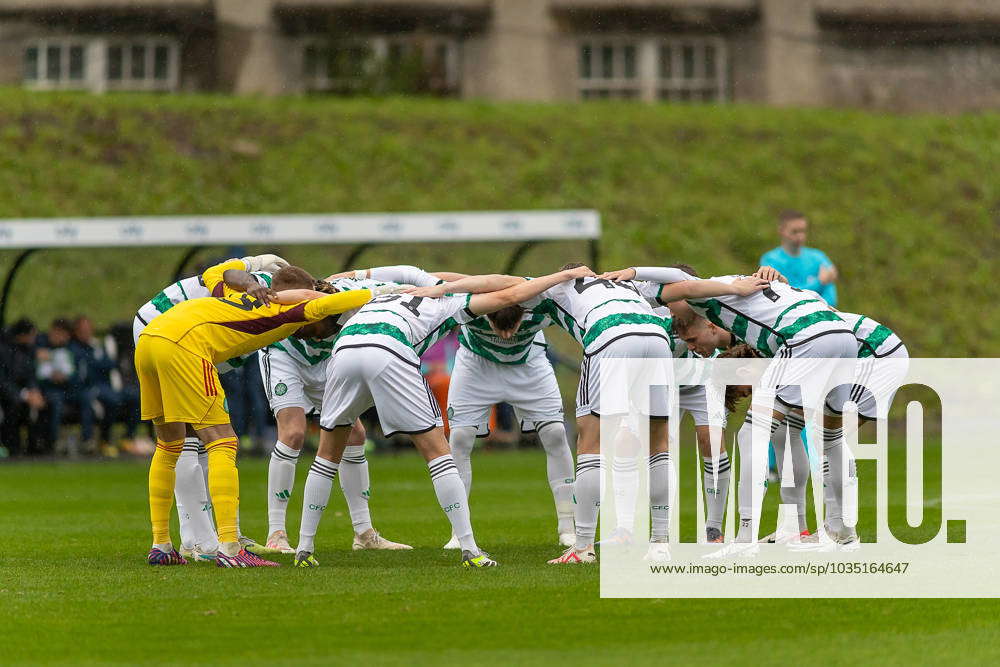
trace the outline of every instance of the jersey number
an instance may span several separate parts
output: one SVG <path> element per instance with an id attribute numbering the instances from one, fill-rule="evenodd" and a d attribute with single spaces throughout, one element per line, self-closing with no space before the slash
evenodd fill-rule
<path id="1" fill-rule="evenodd" d="M 420 316 L 419 310 L 419 306 L 425 297 L 421 297 L 413 296 L 404 301 L 401 301 L 400 305 L 408 310 L 418 317 Z M 400 295 L 388 295 L 378 300 L 382 302 L 390 302 L 403 299 L 404 297 Z"/>
<path id="2" fill-rule="evenodd" d="M 593 279 L 577 278 L 574 282 L 574 286 L 577 292 L 581 295 L 586 290 L 596 286 L 602 286 L 608 289 L 613 289 L 616 287 L 624 287 L 638 293 L 638 290 L 629 282 L 618 282 L 616 283 L 606 279 Z"/>
<path id="3" fill-rule="evenodd" d="M 761 293 L 772 302 L 776 302 L 780 299 L 780 295 L 775 292 L 772 288 L 769 287 L 761 291 Z M 804 291 L 798 288 L 790 287 L 790 289 L 799 292 Z"/>
<path id="4" fill-rule="evenodd" d="M 240 295 L 240 301 L 238 302 L 223 298 L 219 298 L 220 301 L 244 311 L 250 311 L 264 306 L 263 302 L 245 293 Z"/>

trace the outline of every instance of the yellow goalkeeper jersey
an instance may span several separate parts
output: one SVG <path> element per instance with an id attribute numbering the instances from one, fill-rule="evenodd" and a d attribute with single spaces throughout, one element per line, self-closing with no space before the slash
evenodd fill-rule
<path id="1" fill-rule="evenodd" d="M 241 356 L 288 337 L 302 326 L 329 316 L 357 308 L 371 300 L 373 294 L 367 289 L 350 290 L 291 305 L 265 304 L 245 293 L 230 289 L 222 280 L 223 272 L 229 269 L 246 269 L 241 259 L 210 267 L 201 278 L 213 296 L 193 299 L 180 303 L 157 317 L 140 334 L 169 339 L 183 348 L 217 364 L 234 357 Z"/>

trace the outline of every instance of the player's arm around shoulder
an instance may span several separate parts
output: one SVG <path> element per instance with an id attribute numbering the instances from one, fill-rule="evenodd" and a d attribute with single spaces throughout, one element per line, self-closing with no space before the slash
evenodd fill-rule
<path id="1" fill-rule="evenodd" d="M 526 280 L 524 278 L 499 274 L 480 275 L 468 276 L 455 281 L 409 290 L 411 295 L 432 298 L 439 298 L 447 294 L 460 294 L 465 293 L 480 294 L 502 290 L 516 285 Z"/>
<path id="2" fill-rule="evenodd" d="M 594 272 L 588 267 L 582 266 L 551 274 L 530 280 L 520 279 L 518 283 L 500 290 L 487 293 L 474 294 L 469 301 L 468 309 L 474 314 L 479 315 L 485 314 L 527 301 L 564 282 L 585 277 L 595 277 Z"/>

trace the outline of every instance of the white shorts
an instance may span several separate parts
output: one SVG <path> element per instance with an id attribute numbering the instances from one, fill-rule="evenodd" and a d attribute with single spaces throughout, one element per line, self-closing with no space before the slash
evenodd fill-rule
<path id="1" fill-rule="evenodd" d="M 272 411 L 275 415 L 282 409 L 293 407 L 302 408 L 307 414 L 314 411 L 318 413 L 322 408 L 327 376 L 328 359 L 315 365 L 303 365 L 288 353 L 278 349 L 267 347 L 259 351 L 258 358 L 263 385 Z"/>
<path id="2" fill-rule="evenodd" d="M 880 358 L 870 357 L 858 360 L 853 383 L 849 386 L 839 387 L 837 392 L 831 392 L 826 403 L 826 411 L 836 415 L 842 415 L 846 401 L 853 401 L 857 406 L 858 415 L 869 420 L 886 418 L 894 396 L 898 389 L 905 380 L 909 365 L 909 355 L 905 345 L 900 345 L 892 353 Z"/>
<path id="3" fill-rule="evenodd" d="M 414 352 L 413 360 L 407 360 L 384 348 L 373 346 L 358 346 L 336 350 L 327 367 L 327 376 L 320 422 L 321 427 L 327 431 L 339 426 L 351 426 L 358 417 L 372 406 L 376 407 L 383 433 L 387 437 L 397 434 L 414 434 L 426 432 L 444 425 L 438 403 L 421 373 L 419 361 Z"/>
<path id="4" fill-rule="evenodd" d="M 727 415 L 721 400 L 718 404 L 719 414 L 710 414 L 705 386 L 694 386 L 686 387 L 682 386 L 677 393 L 680 418 L 683 417 L 685 412 L 691 413 L 695 426 L 718 426 L 724 428 L 727 422 Z"/>
<path id="5" fill-rule="evenodd" d="M 656 420 L 669 418 L 670 406 L 669 401 L 670 387 L 673 383 L 673 356 L 667 339 L 663 337 L 642 335 L 625 335 L 612 341 L 597 353 L 585 357 L 582 363 L 576 403 L 576 417 L 585 415 L 604 416 L 625 415 L 633 411 L 648 415 Z M 610 395 L 601 396 L 601 362 L 606 359 L 658 359 L 661 363 L 634 365 L 617 363 L 609 365 L 606 381 L 611 382 L 617 389 Z M 648 387 L 649 403 L 647 407 L 641 397 L 645 396 Z"/>
<path id="6" fill-rule="evenodd" d="M 803 385 L 807 388 L 806 394 L 811 397 L 814 392 L 819 400 L 828 383 L 835 387 L 827 394 L 826 399 L 835 405 L 842 405 L 849 390 L 849 385 L 839 384 L 834 375 L 853 377 L 853 362 L 857 357 L 857 341 L 850 331 L 833 331 L 828 333 L 823 333 L 798 343 L 782 346 L 770 362 L 761 379 L 759 386 L 776 389 L 775 410 L 786 413 L 794 408 L 803 408 Z M 851 362 L 835 362 L 840 359 L 851 360 Z"/>
<path id="7" fill-rule="evenodd" d="M 490 412 L 496 404 L 506 402 L 514 408 L 523 432 L 533 432 L 537 423 L 563 421 L 562 400 L 554 371 L 542 348 L 535 345 L 524 365 L 506 365 L 487 360 L 464 347 L 458 349 L 449 387 L 448 402 L 448 419 L 451 426 L 477 427 L 479 437 L 487 436 Z"/>

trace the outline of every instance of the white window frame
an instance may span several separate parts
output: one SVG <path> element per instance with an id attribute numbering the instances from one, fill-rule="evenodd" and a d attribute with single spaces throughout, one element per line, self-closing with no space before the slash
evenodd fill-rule
<path id="1" fill-rule="evenodd" d="M 582 99 L 598 99 L 587 97 L 587 93 L 594 93 L 605 90 L 609 92 L 608 99 L 641 99 L 643 94 L 642 70 L 643 40 L 636 37 L 618 36 L 598 36 L 579 39 L 577 43 L 577 65 L 578 88 Z M 612 49 L 612 77 L 604 77 L 597 71 L 601 64 L 600 51 L 609 45 Z M 629 45 L 636 49 L 636 75 L 631 78 L 625 77 L 625 50 Z M 591 49 L 590 60 L 591 77 L 585 79 L 580 69 L 583 47 L 589 45 Z M 623 93 L 635 93 L 631 98 Z"/>
<path id="2" fill-rule="evenodd" d="M 436 50 L 442 45 L 446 47 L 445 62 L 445 78 L 448 89 L 457 93 L 461 85 L 460 56 L 461 42 L 456 38 L 445 35 L 405 34 L 361 36 L 351 39 L 335 40 L 346 48 L 353 44 L 360 44 L 367 48 L 372 55 L 372 61 L 367 64 L 371 66 L 387 59 L 391 44 L 398 44 L 408 50 L 421 43 L 425 61 L 429 62 L 436 58 Z M 308 92 L 322 92 L 338 89 L 349 89 L 351 81 L 344 79 L 332 79 L 324 67 L 311 75 L 305 71 L 306 57 L 306 49 L 317 48 L 320 54 L 331 47 L 333 42 L 329 37 L 311 36 L 297 40 L 297 52 L 300 58 L 298 70 L 301 81 L 301 88 Z"/>
<path id="3" fill-rule="evenodd" d="M 122 78 L 113 80 L 108 76 L 106 59 L 101 74 L 107 90 L 118 91 L 176 91 L 179 85 L 180 49 L 177 40 L 167 37 L 139 36 L 135 37 L 107 38 L 102 40 L 105 59 L 112 47 L 122 47 Z M 155 48 L 165 46 L 168 52 L 167 69 L 167 77 L 163 79 L 155 79 Z M 136 78 L 132 76 L 132 50 L 133 46 L 143 46 L 145 50 L 144 55 L 144 76 Z"/>
<path id="4" fill-rule="evenodd" d="M 728 101 L 728 46 L 724 38 L 713 35 L 686 34 L 645 36 L 624 34 L 587 34 L 576 37 L 576 77 L 579 99 L 596 99 L 586 96 L 588 92 L 608 90 L 612 99 L 629 99 L 619 93 L 626 91 L 635 92 L 634 98 L 649 102 L 676 100 L 687 91 L 710 91 L 715 98 L 708 103 L 723 103 Z M 600 63 L 598 50 L 605 45 L 615 46 L 614 78 L 594 76 Z M 684 46 L 694 46 L 696 78 L 684 79 L 679 68 L 682 63 L 682 50 Z M 635 79 L 616 75 L 624 70 L 624 45 L 634 45 L 637 50 Z M 672 67 L 671 78 L 660 78 L 659 55 L 661 46 L 669 46 L 672 50 L 672 62 L 679 67 Z M 716 78 L 704 77 L 705 57 L 705 46 L 714 46 L 716 62 Z M 583 46 L 591 45 L 591 78 L 583 78 L 580 66 Z M 661 95 L 661 91 L 667 91 L 667 99 Z"/>
<path id="5" fill-rule="evenodd" d="M 100 93 L 108 90 L 125 91 L 176 91 L 179 85 L 180 73 L 180 46 L 177 39 L 162 36 L 109 37 L 97 35 L 57 36 L 24 40 L 21 51 L 23 86 L 35 90 L 51 90 L 80 89 Z M 122 80 L 109 80 L 107 69 L 107 53 L 111 46 L 123 47 Z M 81 79 L 69 79 L 69 57 L 70 47 L 82 46 L 84 55 L 84 73 Z M 48 51 L 49 46 L 59 46 L 61 50 L 62 67 L 60 79 L 54 80 L 46 78 Z M 141 78 L 131 78 L 131 48 L 135 45 L 145 46 L 145 76 Z M 164 45 L 168 51 L 167 76 L 164 80 L 154 78 L 155 62 L 155 48 Z M 27 50 L 32 47 L 38 48 L 38 79 L 28 79 L 24 69 Z"/>
<path id="6" fill-rule="evenodd" d="M 21 53 L 22 81 L 27 88 L 38 90 L 52 90 L 85 89 L 89 88 L 88 79 L 88 66 L 91 60 L 91 50 L 87 39 L 78 37 L 49 37 L 27 40 L 23 43 Z M 74 46 L 83 48 L 84 65 L 83 76 L 79 79 L 70 79 L 69 74 L 69 67 L 70 51 Z M 48 65 L 48 51 L 50 47 L 60 47 L 60 79 L 49 79 L 47 75 Z M 25 68 L 27 50 L 33 47 L 37 50 L 37 78 L 28 80 Z"/>

